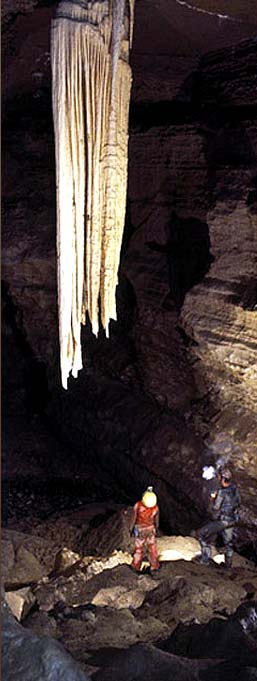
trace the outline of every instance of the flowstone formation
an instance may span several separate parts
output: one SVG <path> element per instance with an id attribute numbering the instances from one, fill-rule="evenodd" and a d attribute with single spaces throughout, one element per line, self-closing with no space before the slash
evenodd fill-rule
<path id="1" fill-rule="evenodd" d="M 99 296 L 101 303 L 101 321 L 107 335 L 110 319 L 116 319 L 116 300 L 115 296 L 121 244 L 125 217 L 127 176 L 128 117 L 131 85 L 131 70 L 128 63 L 129 49 L 132 40 L 134 0 L 110 0 L 76 3 L 71 0 L 59 4 L 56 16 L 52 23 L 51 53 L 52 67 L 52 91 L 55 140 L 57 200 L 57 236 L 59 331 L 62 383 L 66 389 L 70 370 L 75 378 L 82 365 L 80 337 L 81 325 L 86 323 L 86 312 L 91 320 L 93 333 L 97 335 L 99 326 Z"/>

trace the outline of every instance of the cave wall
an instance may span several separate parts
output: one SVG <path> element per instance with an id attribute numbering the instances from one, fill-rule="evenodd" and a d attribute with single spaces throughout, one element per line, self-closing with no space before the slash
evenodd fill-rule
<path id="1" fill-rule="evenodd" d="M 4 324 L 5 401 L 10 404 L 15 397 L 11 418 L 19 411 L 26 417 L 24 374 L 10 362 L 10 347 L 18 344 L 26 368 L 33 373 L 33 361 L 45 363 L 49 387 L 48 399 L 39 408 L 58 437 L 67 443 L 75 460 L 97 460 L 104 470 L 111 470 L 123 491 L 134 500 L 145 484 L 154 482 L 160 499 L 163 519 L 173 531 L 188 532 L 204 515 L 201 466 L 221 456 L 228 460 L 242 489 L 244 524 L 240 541 L 245 544 L 256 533 L 256 479 L 257 475 L 256 428 L 257 375 L 256 370 L 257 331 L 256 138 L 256 38 L 247 39 L 246 25 L 233 39 L 246 38 L 230 47 L 224 31 L 213 33 L 209 44 L 192 46 L 174 20 L 173 42 L 168 39 L 170 24 L 165 21 L 162 4 L 152 17 L 158 19 L 165 47 L 163 54 L 159 38 L 153 38 L 149 55 L 150 18 L 146 19 L 138 5 L 132 61 L 134 76 L 130 121 L 128 203 L 117 296 L 118 322 L 112 324 L 110 341 L 101 332 L 97 341 L 88 327 L 82 329 L 84 369 L 76 381 L 72 380 L 67 394 L 60 387 L 56 301 L 55 202 L 54 157 L 50 83 L 49 29 L 54 7 L 23 7 L 13 19 L 8 13 L 7 30 L 3 42 L 4 207 L 2 261 Z M 232 38 L 238 26 L 228 28 Z M 221 48 L 204 54 L 216 44 Z"/>

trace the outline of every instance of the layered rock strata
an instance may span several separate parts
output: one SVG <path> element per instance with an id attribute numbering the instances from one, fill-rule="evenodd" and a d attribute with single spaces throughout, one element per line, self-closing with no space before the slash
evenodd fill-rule
<path id="1" fill-rule="evenodd" d="M 3 236 L 3 277 L 5 281 L 6 345 L 18 344 L 26 367 L 33 358 L 44 363 L 51 393 L 39 407 L 39 415 L 47 411 L 49 421 L 72 449 L 74 461 L 95 460 L 119 482 L 120 494 L 139 495 L 144 485 L 153 481 L 159 495 L 164 520 L 173 530 L 185 532 L 203 519 L 201 468 L 203 464 L 222 456 L 231 466 L 240 485 L 243 502 L 243 523 L 239 545 L 255 544 L 256 532 L 256 178 L 255 68 L 256 41 L 252 40 L 207 56 L 199 63 L 193 57 L 193 73 L 188 60 L 184 71 L 179 69 L 177 82 L 169 68 L 162 80 L 153 77 L 142 63 L 144 88 L 135 74 L 130 132 L 129 197 L 118 298 L 119 322 L 111 327 L 111 340 L 93 340 L 89 330 L 85 332 L 85 367 L 76 387 L 71 383 L 67 397 L 59 390 L 55 269 L 53 134 L 50 109 L 48 43 L 27 51 L 34 60 L 32 76 L 24 75 L 24 54 L 19 43 L 12 61 L 7 67 L 6 100 L 6 167 L 4 188 L 5 208 Z M 32 406 L 35 389 L 26 388 L 18 367 L 15 378 L 5 377 L 11 395 L 20 393 L 16 404 L 23 404 L 25 390 Z M 11 89 L 11 77 L 15 70 L 15 87 L 24 83 L 24 96 Z M 50 22 L 50 14 L 44 14 L 45 26 Z"/>

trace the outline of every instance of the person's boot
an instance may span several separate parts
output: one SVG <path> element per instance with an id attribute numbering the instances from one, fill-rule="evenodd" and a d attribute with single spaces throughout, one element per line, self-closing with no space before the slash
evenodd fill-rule
<path id="1" fill-rule="evenodd" d="M 150 568 L 149 572 L 151 576 L 152 577 L 154 578 L 159 576 L 161 567 L 160 565 L 158 568 Z"/>
<path id="2" fill-rule="evenodd" d="M 135 573 L 140 574 L 141 572 L 141 562 L 135 564 L 133 560 L 132 562 L 129 566 L 130 570 Z"/>
<path id="3" fill-rule="evenodd" d="M 201 552 L 200 563 L 204 565 L 209 565 L 211 557 L 211 549 L 209 546 L 202 542 L 200 542 L 201 546 Z"/>

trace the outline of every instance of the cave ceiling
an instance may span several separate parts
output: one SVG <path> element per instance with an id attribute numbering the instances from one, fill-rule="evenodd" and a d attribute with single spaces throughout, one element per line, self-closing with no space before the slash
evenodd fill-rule
<path id="1" fill-rule="evenodd" d="M 139 0 L 136 4 L 136 16 L 133 51 L 159 55 L 164 54 L 176 54 L 185 56 L 200 55 L 212 50 L 220 49 L 245 37 L 256 35 L 257 25 L 257 8 L 255 2 L 251 0 L 245 2 L 223 1 L 194 0 L 187 2 L 180 0 Z"/>

